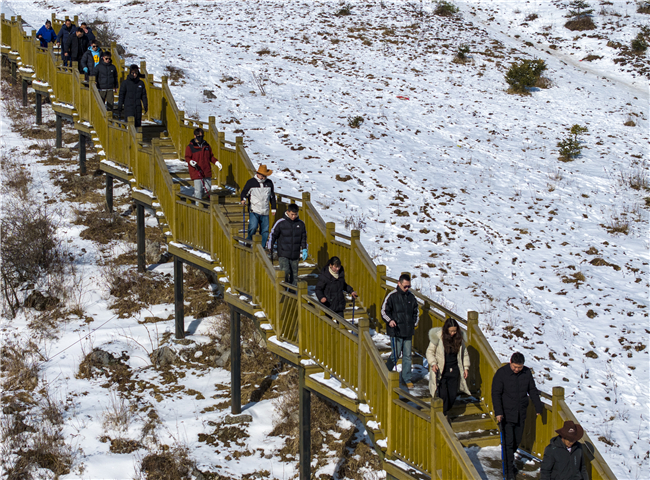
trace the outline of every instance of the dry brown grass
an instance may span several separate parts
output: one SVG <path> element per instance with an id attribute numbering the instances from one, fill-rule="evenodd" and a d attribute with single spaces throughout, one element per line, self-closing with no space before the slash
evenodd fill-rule
<path id="1" fill-rule="evenodd" d="M 36 353 L 38 350 L 36 345 L 32 343 L 26 345 L 20 345 L 13 340 L 6 340 L 0 350 L 0 372 L 2 372 L 2 388 L 3 392 L 14 392 L 23 390 L 28 391 L 33 391 L 39 383 L 38 373 L 39 369 Z"/>
<path id="2" fill-rule="evenodd" d="M 139 273 L 135 267 L 125 269 L 115 265 L 108 265 L 104 267 L 103 274 L 105 280 L 108 284 L 110 295 L 116 298 L 110 302 L 110 308 L 116 311 L 121 319 L 130 316 L 148 306 L 173 302 L 173 279 L 169 276 L 160 275 L 155 273 Z"/>
<path id="3" fill-rule="evenodd" d="M 105 245 L 114 240 L 123 240 L 135 242 L 136 238 L 136 227 L 135 222 L 131 221 L 115 212 L 108 212 L 103 201 L 95 203 L 93 207 L 87 210 L 76 209 L 76 218 L 74 222 L 77 225 L 85 225 L 87 228 L 81 232 L 80 236 L 85 239 L 94 241 Z"/>
<path id="4" fill-rule="evenodd" d="M 565 25 L 566 28 L 572 31 L 577 31 L 594 30 L 596 27 L 591 17 L 587 16 L 584 16 L 577 19 L 566 22 Z"/>
<path id="5" fill-rule="evenodd" d="M 553 86 L 553 82 L 547 77 L 540 77 L 536 82 L 534 86 L 541 89 L 548 89 L 552 87 Z"/>
<path id="6" fill-rule="evenodd" d="M 157 452 L 151 453 L 143 458 L 140 467 L 141 478 L 149 480 L 183 480 L 192 478 L 192 472 L 195 467 L 195 463 L 190 457 L 188 448 L 184 446 L 175 446 L 170 448 L 165 445 Z"/>

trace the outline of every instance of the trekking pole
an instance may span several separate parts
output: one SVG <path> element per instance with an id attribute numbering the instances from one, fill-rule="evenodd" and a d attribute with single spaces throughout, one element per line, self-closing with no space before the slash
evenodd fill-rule
<path id="1" fill-rule="evenodd" d="M 353 297 L 352 314 L 352 315 L 351 323 L 355 323 L 354 322 L 355 307 L 356 297 Z"/>
<path id="2" fill-rule="evenodd" d="M 505 454 L 504 449 L 503 428 L 503 421 L 499 423 L 500 438 L 501 450 L 502 468 L 502 472 L 503 480 L 506 480 L 506 473 Z"/>
<path id="3" fill-rule="evenodd" d="M 246 228 L 245 213 L 246 205 L 244 204 L 242 208 L 243 221 L 242 232 L 242 236 L 245 236 L 246 232 Z"/>
<path id="4" fill-rule="evenodd" d="M 394 364 L 394 368 L 396 372 L 397 370 L 397 355 L 395 349 L 395 337 L 391 337 L 391 347 L 393 358 Z"/>
<path id="5" fill-rule="evenodd" d="M 198 172 L 201 178 L 203 189 L 208 197 L 209 198 L 210 197 L 210 193 L 207 188 L 205 182 L 205 176 L 202 169 L 198 166 L 198 162 L 197 165 L 194 167 Z"/>

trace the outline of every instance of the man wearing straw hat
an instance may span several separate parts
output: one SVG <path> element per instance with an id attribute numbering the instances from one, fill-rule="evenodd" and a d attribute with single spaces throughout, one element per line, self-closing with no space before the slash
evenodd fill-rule
<path id="1" fill-rule="evenodd" d="M 248 200 L 249 221 L 247 235 L 249 241 L 260 228 L 262 237 L 262 245 L 266 247 L 269 231 L 269 202 L 271 206 L 271 212 L 274 216 L 276 212 L 276 200 L 273 183 L 268 177 L 274 172 L 268 169 L 266 165 L 262 164 L 259 167 L 254 177 L 247 181 L 241 193 L 241 204 L 245 204 Z"/>
<path id="2" fill-rule="evenodd" d="M 551 439 L 550 443 L 545 449 L 542 463 L 540 480 L 589 480 L 583 456 L 582 446 L 578 441 L 582 438 L 584 431 L 582 427 L 570 420 L 564 422 L 563 427 L 555 432 L 560 435 Z"/>

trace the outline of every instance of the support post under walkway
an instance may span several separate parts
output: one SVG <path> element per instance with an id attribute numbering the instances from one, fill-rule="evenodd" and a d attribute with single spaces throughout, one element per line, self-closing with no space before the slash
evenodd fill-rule
<path id="1" fill-rule="evenodd" d="M 27 107 L 28 103 L 27 99 L 28 99 L 27 91 L 28 89 L 28 83 L 24 78 L 22 81 L 22 105 L 23 107 Z"/>
<path id="2" fill-rule="evenodd" d="M 235 307 L 231 306 L 230 329 L 231 353 L 230 357 L 231 363 L 231 414 L 241 414 L 241 337 L 240 332 L 241 314 Z"/>
<path id="3" fill-rule="evenodd" d="M 175 313 L 175 338 L 180 339 L 184 338 L 184 306 L 183 283 L 183 260 L 177 256 L 174 256 L 174 264 L 173 268 L 174 272 L 174 291 Z"/>
<path id="4" fill-rule="evenodd" d="M 41 93 L 37 91 L 36 94 L 36 124 L 41 126 L 42 122 L 42 93 Z"/>
<path id="5" fill-rule="evenodd" d="M 58 148 L 62 148 L 62 117 L 60 114 L 56 114 L 56 140 L 55 147 Z"/>
<path id="6" fill-rule="evenodd" d="M 137 216 L 136 214 L 137 230 L 137 257 L 138 271 L 142 273 L 146 270 L 145 245 L 145 209 L 144 204 L 136 201 L 136 208 Z"/>
<path id="7" fill-rule="evenodd" d="M 79 141 L 78 145 L 79 151 L 79 160 L 80 174 L 85 176 L 86 172 L 86 138 L 85 134 L 79 131 Z"/>
<path id="8" fill-rule="evenodd" d="M 105 191 L 107 210 L 111 214 L 113 211 L 113 191 L 114 183 L 113 178 L 110 174 L 106 174 L 106 189 Z"/>
<path id="9" fill-rule="evenodd" d="M 299 475 L 300 480 L 311 480 L 311 394 L 309 390 L 305 385 L 305 377 L 306 373 L 304 367 L 300 366 L 299 369 Z"/>

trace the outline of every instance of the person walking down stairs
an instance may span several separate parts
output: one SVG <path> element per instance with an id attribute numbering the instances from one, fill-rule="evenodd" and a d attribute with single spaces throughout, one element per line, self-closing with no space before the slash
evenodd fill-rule
<path id="1" fill-rule="evenodd" d="M 357 298 L 357 294 L 352 287 L 346 283 L 344 269 L 339 258 L 335 256 L 330 259 L 325 267 L 320 274 L 315 290 L 316 296 L 322 304 L 343 318 L 346 306 L 346 300 L 345 293 L 350 294 L 353 298 Z"/>
<path id="2" fill-rule="evenodd" d="M 121 84 L 119 93 L 118 108 L 119 113 L 124 107 L 124 118 L 134 117 L 136 128 L 141 126 L 142 113 L 146 114 L 148 110 L 148 103 L 145 84 L 141 79 L 145 75 L 141 75 L 138 66 L 134 64 L 130 66 L 130 71 L 128 76 Z"/>
<path id="3" fill-rule="evenodd" d="M 269 231 L 269 210 L 274 217 L 277 208 L 273 182 L 268 177 L 274 172 L 264 165 L 260 165 L 254 177 L 247 181 L 241 193 L 241 204 L 248 202 L 249 220 L 247 235 L 247 240 L 252 240 L 254 234 L 260 229 L 262 238 L 262 245 L 266 247 Z"/>
<path id="4" fill-rule="evenodd" d="M 214 156 L 210 145 L 204 139 L 204 130 L 197 127 L 194 131 L 194 139 L 190 141 L 185 150 L 185 160 L 188 164 L 188 169 L 190 174 L 190 178 L 194 181 L 194 197 L 201 199 L 208 197 L 211 190 L 211 179 L 212 177 L 211 164 L 215 164 L 221 171 L 222 165 Z"/>
<path id="5" fill-rule="evenodd" d="M 103 51 L 100 63 L 95 67 L 96 82 L 99 93 L 106 106 L 107 111 L 113 111 L 114 101 L 114 94 L 117 93 L 118 83 L 118 76 L 116 67 L 112 64 L 111 53 L 108 51 Z"/>
<path id="6" fill-rule="evenodd" d="M 297 205 L 292 203 L 288 206 L 284 216 L 276 222 L 271 231 L 267 246 L 267 248 L 272 254 L 274 245 L 277 243 L 277 247 L 280 269 L 285 272 L 285 282 L 293 285 L 297 285 L 299 261 L 301 257 L 304 262 L 308 257 L 306 227 L 303 221 L 299 217 L 299 209 Z"/>
<path id="7" fill-rule="evenodd" d="M 579 425 L 568 419 L 561 429 L 555 431 L 559 435 L 551 439 L 550 443 L 545 449 L 541 466 L 541 471 L 540 480 L 589 480 L 589 477 L 584 460 L 582 447 L 579 441 L 582 437 L 584 433 L 583 428 Z"/>

